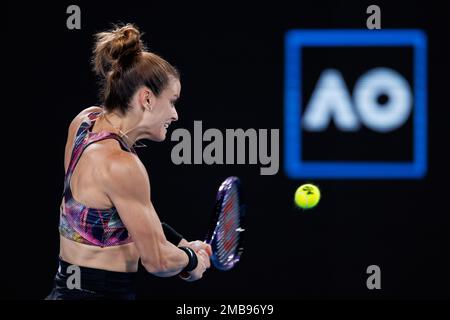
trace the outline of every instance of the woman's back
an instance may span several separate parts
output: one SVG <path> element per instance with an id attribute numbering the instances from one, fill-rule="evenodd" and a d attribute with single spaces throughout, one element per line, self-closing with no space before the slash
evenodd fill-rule
<path id="1" fill-rule="evenodd" d="M 62 203 L 61 223 L 60 227 L 61 235 L 60 255 L 63 260 L 77 265 L 113 271 L 130 272 L 136 272 L 139 256 L 134 244 L 127 234 L 113 205 L 106 193 L 103 184 L 108 165 L 112 158 L 117 158 L 121 156 L 131 156 L 122 153 L 130 153 L 121 143 L 119 139 L 102 130 L 101 124 L 96 122 L 89 128 L 89 117 L 95 120 L 97 116 L 103 109 L 95 106 L 82 111 L 73 121 L 69 129 L 65 153 L 66 186 Z M 119 228 L 104 230 L 106 216 L 111 214 L 115 225 L 119 224 Z M 86 139 L 90 139 L 91 143 L 86 146 Z M 90 128 L 89 136 L 83 137 Z M 106 225 L 113 224 L 112 218 Z M 96 221 L 100 221 L 96 226 Z"/>

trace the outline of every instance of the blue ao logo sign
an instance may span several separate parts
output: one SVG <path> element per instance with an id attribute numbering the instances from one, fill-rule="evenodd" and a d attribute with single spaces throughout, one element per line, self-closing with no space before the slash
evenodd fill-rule
<path id="1" fill-rule="evenodd" d="M 290 30 L 285 37 L 284 146 L 284 171 L 290 179 L 318 178 L 331 179 L 421 179 L 427 172 L 427 42 L 425 34 L 419 30 Z"/>

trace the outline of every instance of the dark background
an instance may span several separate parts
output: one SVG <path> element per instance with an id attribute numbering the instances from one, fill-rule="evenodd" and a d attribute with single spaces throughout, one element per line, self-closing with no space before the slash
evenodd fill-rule
<path id="1" fill-rule="evenodd" d="M 447 207 L 449 168 L 448 141 L 450 136 L 449 119 L 448 7 L 439 1 L 376 2 L 322 1 L 258 4 L 229 3 L 185 4 L 170 2 L 165 5 L 151 1 L 91 2 L 71 1 L 26 3 L 17 1 L 8 3 L 3 51 L 7 53 L 3 66 L 3 124 L 8 124 L 3 133 L 3 154 L 8 164 L 3 169 L 5 184 L 2 237 L 5 251 L 2 257 L 2 299 L 41 299 L 49 293 L 56 268 L 59 242 L 57 229 L 64 171 L 63 158 L 68 124 L 79 111 L 98 102 L 96 81 L 89 62 L 94 33 L 109 28 L 112 22 L 133 22 L 139 26 L 150 49 L 161 55 L 181 70 L 182 98 L 177 107 L 180 119 L 171 129 L 182 127 L 192 130 L 194 120 L 203 120 L 203 128 L 280 128 L 280 171 L 275 176 L 259 176 L 259 165 L 174 165 L 169 157 L 174 143 L 169 138 L 163 143 L 148 143 L 149 147 L 138 152 L 150 175 L 153 201 L 159 215 L 189 239 L 201 239 L 206 231 L 217 187 L 227 175 L 240 176 L 247 192 L 248 211 L 245 255 L 236 269 L 229 272 L 209 271 L 200 282 L 186 283 L 176 278 L 158 278 L 139 270 L 139 294 L 142 299 L 207 299 L 211 298 L 330 299 L 366 298 L 371 299 L 449 299 L 449 211 Z M 283 172 L 283 120 L 284 34 L 288 29 L 333 28 L 366 29 L 366 7 L 374 3 L 381 7 L 382 28 L 421 28 L 428 35 L 428 115 L 429 168 L 422 180 L 289 180 Z M 305 182 L 315 182 L 321 189 L 323 197 L 318 207 L 308 213 L 295 209 L 292 199 L 296 187 Z M 66 9 L 72 3 L 81 7 L 81 30 L 68 30 Z M 381 268 L 381 290 L 368 290 L 366 268 L 373 263 Z M 402 145 L 388 142 L 384 150 L 388 155 Z M 367 142 L 355 140 L 362 151 Z M 356 71 L 349 79 L 358 77 L 361 72 Z"/>

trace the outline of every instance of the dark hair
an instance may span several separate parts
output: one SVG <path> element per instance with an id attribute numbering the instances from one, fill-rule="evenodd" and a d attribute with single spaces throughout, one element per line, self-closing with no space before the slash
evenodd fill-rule
<path id="1" fill-rule="evenodd" d="M 100 95 L 104 108 L 108 111 L 119 110 L 124 115 L 130 107 L 129 103 L 136 90 L 145 84 L 157 97 L 167 86 L 171 76 L 179 80 L 179 74 L 176 68 L 159 56 L 146 50 L 141 38 L 141 34 L 136 26 L 132 24 L 127 24 L 120 26 L 114 26 L 114 29 L 106 32 L 102 32 L 95 35 L 96 41 L 93 51 L 93 57 L 92 61 L 94 69 L 97 75 L 101 77 L 101 90 Z"/>

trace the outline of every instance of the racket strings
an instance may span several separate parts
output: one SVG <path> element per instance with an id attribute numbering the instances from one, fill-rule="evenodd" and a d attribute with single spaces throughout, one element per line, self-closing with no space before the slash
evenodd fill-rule
<path id="1" fill-rule="evenodd" d="M 237 230 L 240 224 L 239 217 L 239 201 L 236 187 L 232 186 L 229 191 L 225 195 L 221 213 L 219 219 L 219 225 L 217 237 L 217 257 L 221 263 L 225 264 L 234 258 L 239 240 L 239 233 Z"/>

